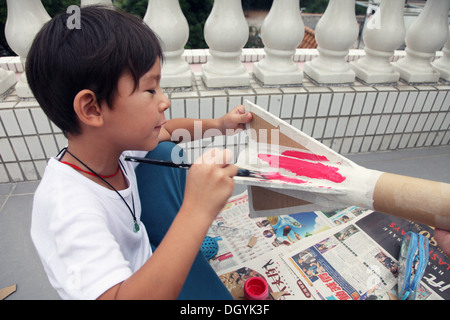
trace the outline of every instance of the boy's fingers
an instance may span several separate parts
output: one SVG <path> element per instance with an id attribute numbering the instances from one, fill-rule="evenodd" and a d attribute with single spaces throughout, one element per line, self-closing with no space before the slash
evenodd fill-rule
<path id="1" fill-rule="evenodd" d="M 235 108 L 237 108 L 239 112 L 244 113 L 245 113 L 245 106 L 243 105 L 239 105 Z"/>
<path id="2" fill-rule="evenodd" d="M 249 111 L 248 113 L 241 114 L 240 117 L 241 123 L 246 123 L 251 121 L 252 119 L 252 115 Z"/>
<path id="3" fill-rule="evenodd" d="M 238 172 L 238 167 L 237 167 L 234 165 L 229 165 L 224 169 L 227 170 L 229 176 L 232 177 L 236 176 Z"/>
<path id="4" fill-rule="evenodd" d="M 246 123 L 252 120 L 252 115 L 250 112 L 246 113 L 245 111 L 245 107 L 242 105 L 240 105 L 236 107 L 235 106 L 234 113 L 238 118 L 238 122 L 242 123 Z"/>

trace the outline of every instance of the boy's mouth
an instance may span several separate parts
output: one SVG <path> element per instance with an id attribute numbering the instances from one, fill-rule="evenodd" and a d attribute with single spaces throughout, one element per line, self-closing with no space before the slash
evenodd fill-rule
<path id="1" fill-rule="evenodd" d="M 164 124 L 167 122 L 165 121 L 159 125 L 154 128 L 156 129 L 161 129 Z"/>
<path id="2" fill-rule="evenodd" d="M 167 121 L 164 121 L 164 122 L 157 126 L 156 128 L 162 128 L 162 126 L 166 124 Z"/>

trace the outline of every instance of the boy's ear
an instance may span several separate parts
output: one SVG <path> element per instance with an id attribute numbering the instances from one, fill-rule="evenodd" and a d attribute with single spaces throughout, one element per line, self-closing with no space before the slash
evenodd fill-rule
<path id="1" fill-rule="evenodd" d="M 80 121 L 86 125 L 94 127 L 99 127 L 103 125 L 103 117 L 101 108 L 100 104 L 97 100 L 95 93 L 91 90 L 83 89 L 75 96 L 74 101 L 74 110 L 78 117 Z"/>

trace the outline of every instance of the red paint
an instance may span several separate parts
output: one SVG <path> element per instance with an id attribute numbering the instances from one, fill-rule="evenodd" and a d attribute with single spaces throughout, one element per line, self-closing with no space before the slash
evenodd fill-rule
<path id="1" fill-rule="evenodd" d="M 263 279 L 259 277 L 250 277 L 244 284 L 244 293 L 245 297 L 249 300 L 265 300 L 268 296 L 269 293 L 268 286 L 267 282 Z"/>
<path id="2" fill-rule="evenodd" d="M 343 182 L 346 178 L 339 173 L 338 172 L 338 167 L 328 166 L 321 163 L 315 163 L 298 159 L 281 156 L 265 154 L 259 154 L 258 156 L 260 159 L 269 163 L 271 167 L 276 168 L 281 168 L 290 171 L 294 173 L 298 176 L 303 176 L 316 179 L 323 179 L 328 180 L 332 182 L 339 183 Z"/>
<path id="3" fill-rule="evenodd" d="M 287 150 L 282 153 L 282 155 L 286 156 L 293 157 L 300 159 L 306 160 L 317 161 L 321 161 L 325 162 L 329 161 L 327 157 L 320 155 L 291 150 Z"/>

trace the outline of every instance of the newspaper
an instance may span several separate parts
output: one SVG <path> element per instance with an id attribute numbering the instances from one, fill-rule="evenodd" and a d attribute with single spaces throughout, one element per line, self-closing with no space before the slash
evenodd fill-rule
<path id="1" fill-rule="evenodd" d="M 358 228 L 353 223 L 339 228 L 333 233 L 319 241 L 300 247 L 284 256 L 285 260 L 290 263 L 291 267 L 312 286 L 315 288 L 317 294 L 321 299 L 332 300 L 388 299 L 395 297 L 395 293 L 391 296 L 390 291 L 397 285 L 397 266 L 394 259 L 372 241 Z"/>
<path id="2" fill-rule="evenodd" d="M 219 252 L 210 260 L 210 264 L 236 299 L 243 299 L 243 284 L 249 275 L 256 275 L 264 278 L 268 282 L 271 293 L 269 299 L 334 299 L 338 300 L 351 299 L 357 300 L 372 299 L 397 299 L 398 267 L 398 258 L 402 236 L 409 230 L 428 236 L 430 244 L 429 263 L 421 282 L 417 300 L 433 300 L 450 299 L 450 261 L 437 245 L 433 237 L 433 228 L 355 206 L 329 212 L 318 211 L 314 212 L 272 217 L 250 218 L 247 193 L 245 192 L 230 199 L 213 224 L 252 232 L 221 235 L 208 233 L 218 240 Z"/>
<path id="3" fill-rule="evenodd" d="M 281 257 L 279 253 L 272 252 L 245 262 L 237 266 L 218 272 L 219 277 L 230 292 L 235 300 L 241 300 L 245 299 L 244 294 L 244 282 L 251 277 L 261 277 L 268 283 L 269 293 L 267 300 L 312 300 L 317 299 L 314 289 L 304 280 L 295 273 L 286 263 Z"/>
<path id="4" fill-rule="evenodd" d="M 340 223 L 348 221 L 352 219 L 363 211 L 355 207 L 346 208 L 340 211 L 326 212 L 307 212 L 298 214 L 267 217 L 251 218 L 249 214 L 248 197 L 247 190 L 239 195 L 232 197 L 215 220 L 209 230 L 208 235 L 218 240 L 219 250 L 215 257 L 210 260 L 210 264 L 217 271 L 235 266 L 264 254 L 293 244 L 301 240 L 329 229 Z M 224 235 L 217 231 L 218 226 L 231 231 Z"/>

